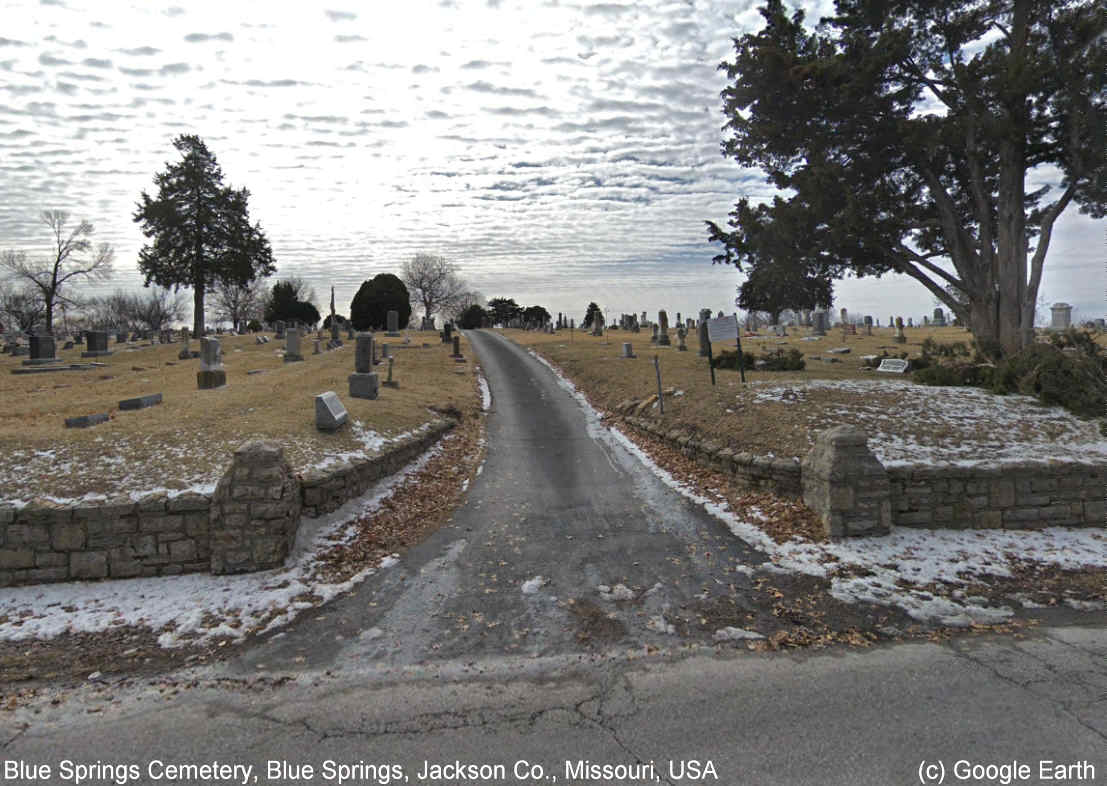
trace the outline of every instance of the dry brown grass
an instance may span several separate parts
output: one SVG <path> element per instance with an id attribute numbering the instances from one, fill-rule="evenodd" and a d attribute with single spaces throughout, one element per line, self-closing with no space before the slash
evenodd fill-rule
<path id="1" fill-rule="evenodd" d="M 106 364 L 93 370 L 21 375 L 8 373 L 26 358 L 0 355 L 0 482 L 4 500 L 49 496 L 73 499 L 92 492 L 112 495 L 150 488 L 186 488 L 216 481 L 229 461 L 231 452 L 246 439 L 264 437 L 281 441 L 294 468 L 302 469 L 343 453 L 362 451 L 366 444 L 357 437 L 369 430 L 385 438 L 410 431 L 436 416 L 427 408 L 470 410 L 477 395 L 468 345 L 461 339 L 467 363 L 455 363 L 435 333 L 407 332 L 412 345 L 394 351 L 396 388 L 382 387 L 379 399 L 371 401 L 349 397 L 347 377 L 354 369 L 352 341 L 338 350 L 311 355 L 311 338 L 303 339 L 304 362 L 283 363 L 283 340 L 257 345 L 254 336 L 221 336 L 228 385 L 216 390 L 197 390 L 198 359 L 178 360 L 181 343 L 143 347 L 111 344 L 114 354 L 97 360 Z M 319 433 L 314 426 L 314 395 L 329 390 L 337 392 L 353 421 L 361 421 L 363 430 L 347 427 L 334 434 Z M 118 411 L 119 400 L 162 392 L 163 404 L 136 411 Z M 65 418 L 107 412 L 111 421 L 86 429 L 65 429 Z M 66 362 L 81 362 L 81 346 L 58 353 Z M 395 347 L 403 340 L 380 338 Z M 384 381 L 388 366 L 377 367 Z"/>
<path id="2" fill-rule="evenodd" d="M 929 337 L 942 344 L 962 342 L 971 347 L 971 334 L 961 328 L 905 328 L 907 344 L 894 344 L 892 328 L 874 328 L 874 336 L 844 335 L 839 328 L 817 341 L 804 341 L 810 330 L 790 331 L 789 337 L 742 337 L 742 351 L 757 355 L 777 349 L 798 349 L 806 357 L 806 369 L 798 372 L 747 371 L 745 387 L 736 371 L 716 369 L 716 386 L 712 386 L 707 359 L 699 357 L 695 332 L 687 337 L 688 352 L 677 352 L 675 331 L 671 331 L 673 347 L 653 347 L 646 331 L 636 334 L 616 330 L 603 337 L 565 330 L 553 335 L 515 330 L 502 331 L 505 336 L 522 345 L 534 349 L 564 371 L 597 407 L 611 412 L 627 399 L 643 399 L 658 392 L 653 357 L 659 357 L 663 387 L 683 390 L 683 395 L 665 398 L 664 416 L 654 409 L 647 413 L 669 427 L 686 427 L 725 443 L 734 449 L 763 455 L 803 457 L 819 431 L 843 421 L 843 408 L 855 409 L 852 418 L 875 431 L 888 426 L 887 418 L 903 412 L 902 389 L 856 391 L 806 387 L 797 401 L 755 401 L 759 385 L 798 385 L 815 380 L 864 380 L 909 381 L 909 375 L 885 374 L 863 369 L 862 355 L 920 355 L 922 342 Z M 994 422 L 957 417 L 912 427 L 911 440 L 933 447 L 954 447 L 996 438 Z M 1056 439 L 1067 439 L 1066 417 L 1053 424 L 1037 419 L 1004 425 L 1006 443 L 1040 439 L 1046 430 L 1054 429 Z M 623 341 L 630 341 L 638 358 L 630 360 L 620 358 Z M 850 354 L 831 355 L 826 350 L 848 346 Z M 733 350 L 734 342 L 714 347 Z"/>

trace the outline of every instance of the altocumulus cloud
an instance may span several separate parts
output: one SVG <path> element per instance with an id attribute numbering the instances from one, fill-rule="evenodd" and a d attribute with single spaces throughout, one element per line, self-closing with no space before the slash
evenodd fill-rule
<path id="1" fill-rule="evenodd" d="M 138 194 L 173 155 L 171 139 L 182 131 L 199 133 L 217 154 L 229 184 L 251 189 L 252 217 L 266 227 L 281 275 L 303 275 L 322 293 L 334 282 L 337 302 L 348 304 L 360 282 L 379 272 L 391 272 L 418 250 L 445 254 L 459 263 L 470 282 L 489 297 L 503 295 L 581 317 L 589 299 L 615 312 L 666 309 L 692 314 L 702 307 L 730 310 L 738 275 L 730 268 L 713 267 L 703 221 L 724 221 L 738 194 L 772 198 L 760 172 L 744 171 L 720 155 L 724 77 L 715 67 L 732 53 L 731 38 L 761 25 L 753 0 L 594 2 L 574 5 L 513 0 L 489 4 L 406 0 L 387 15 L 281 2 L 252 8 L 210 0 L 162 9 L 106 3 L 74 8 L 41 7 L 35 0 L 6 0 L 0 79 L 0 228 L 6 246 L 43 252 L 47 242 L 36 217 L 43 208 L 61 207 L 96 224 L 98 238 L 117 245 L 118 275 L 102 291 L 142 284 L 132 262 L 145 240 L 130 218 Z M 1048 299 L 1078 301 L 1080 296 L 1052 266 L 1073 277 L 1102 274 L 1092 257 L 1103 238 L 1089 219 L 1073 215 L 1060 224 L 1042 292 Z M 903 314 L 930 297 L 911 283 Z M 819 0 L 809 19 L 831 10 L 830 0 Z"/>

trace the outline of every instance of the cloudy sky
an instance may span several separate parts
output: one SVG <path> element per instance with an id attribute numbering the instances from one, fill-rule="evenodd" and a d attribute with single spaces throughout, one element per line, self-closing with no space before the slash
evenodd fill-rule
<path id="1" fill-rule="evenodd" d="M 418 0 L 384 3 L 191 2 L 184 4 L 5 0 L 0 41 L 0 248 L 40 249 L 47 241 L 39 211 L 58 207 L 95 223 L 98 238 L 117 247 L 116 277 L 101 290 L 142 286 L 135 259 L 145 239 L 131 219 L 140 191 L 154 192 L 153 175 L 178 156 L 170 143 L 180 133 L 198 133 L 217 157 L 231 186 L 251 189 L 251 214 L 269 234 L 280 276 L 300 275 L 313 284 L 326 308 L 332 283 L 341 314 L 361 282 L 380 272 L 393 272 L 418 251 L 446 255 L 486 297 L 506 296 L 580 318 L 591 299 L 613 314 L 663 308 L 693 315 L 701 306 L 730 312 L 741 275 L 731 267 L 712 266 L 704 220 L 723 221 L 738 195 L 772 196 L 759 172 L 743 170 L 720 155 L 722 74 L 715 67 L 732 53 L 731 37 L 761 26 L 752 3 L 709 0 L 606 2 Z M 1045 301 L 1071 301 L 1085 318 L 1104 314 L 1105 228 L 1069 209 L 1056 228 L 1042 288 Z M 879 316 L 929 314 L 935 303 L 925 288 L 905 277 L 841 281 L 835 306 Z M 807 5 L 809 21 L 828 8 L 825 3 Z"/>

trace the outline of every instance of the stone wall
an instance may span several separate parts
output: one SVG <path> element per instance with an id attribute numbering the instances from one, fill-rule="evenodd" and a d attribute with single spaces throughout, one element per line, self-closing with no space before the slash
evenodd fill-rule
<path id="1" fill-rule="evenodd" d="M 888 479 L 892 526 L 944 529 L 1037 529 L 1054 526 L 1107 527 L 1104 492 L 1107 487 L 1107 465 L 1075 461 L 1069 462 L 1009 464 L 973 467 L 917 465 L 883 467 Z M 737 452 L 710 438 L 700 438 L 678 429 L 668 429 L 646 418 L 623 416 L 623 422 L 668 444 L 702 465 L 733 476 L 739 489 L 769 492 L 787 498 L 804 499 L 802 465 L 790 459 L 774 459 Z M 829 494 L 825 512 L 830 510 Z"/>
<path id="2" fill-rule="evenodd" d="M 666 430 L 659 424 L 644 418 L 625 416 L 623 420 L 637 429 L 647 433 L 678 449 L 685 456 L 703 465 L 733 476 L 738 487 L 745 490 L 769 492 L 786 498 L 798 498 L 802 497 L 801 468 L 798 463 L 790 459 L 773 458 L 735 451 L 710 438 L 701 438 L 679 429 Z"/>
<path id="3" fill-rule="evenodd" d="M 189 492 L 171 499 L 162 491 L 136 501 L 124 500 L 98 505 L 62 505 L 46 502 L 20 508 L 0 507 L 0 586 L 80 579 L 121 578 L 178 574 L 206 570 L 208 566 L 209 497 Z"/>
<path id="4" fill-rule="evenodd" d="M 893 518 L 895 525 L 909 527 L 967 529 L 1034 529 L 1055 526 L 1106 527 L 1104 496 L 1107 485 L 1107 466 L 1073 461 L 1047 464 L 1031 463 L 976 467 L 893 466 L 886 469 L 890 480 Z"/>
<path id="5" fill-rule="evenodd" d="M 302 495 L 302 515 L 313 518 L 335 510 L 347 501 L 361 495 L 375 482 L 381 478 L 393 474 L 426 450 L 455 425 L 453 421 L 441 419 L 431 422 L 421 433 L 409 436 L 391 445 L 382 455 L 369 458 L 359 458 L 351 462 L 344 462 L 323 470 L 313 470 L 301 475 Z"/>
<path id="6" fill-rule="evenodd" d="M 453 420 L 433 420 L 426 428 L 389 446 L 379 455 L 298 476 L 291 473 L 278 445 L 254 442 L 243 445 L 212 496 L 190 492 L 171 498 L 163 491 L 134 501 L 125 499 L 92 505 L 64 505 L 39 500 L 21 508 L 0 503 L 0 587 L 73 580 L 144 577 L 208 571 L 218 573 L 258 570 L 281 565 L 292 545 L 300 516 L 314 517 L 339 508 L 343 503 L 364 493 L 372 483 L 395 472 L 415 458 L 454 426 Z"/>

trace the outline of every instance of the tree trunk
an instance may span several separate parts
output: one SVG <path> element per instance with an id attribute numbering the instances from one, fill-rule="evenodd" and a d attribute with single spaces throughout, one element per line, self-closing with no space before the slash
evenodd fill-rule
<path id="1" fill-rule="evenodd" d="M 45 297 L 45 333 L 48 335 L 52 335 L 53 331 L 53 311 L 54 301 L 52 297 Z"/>
<path id="2" fill-rule="evenodd" d="M 194 287 L 194 325 L 193 332 L 194 336 L 198 338 L 203 336 L 204 320 L 204 288 L 202 282 L 197 282 Z"/>

